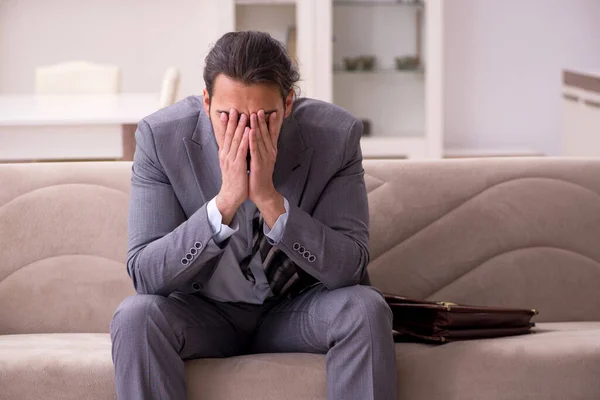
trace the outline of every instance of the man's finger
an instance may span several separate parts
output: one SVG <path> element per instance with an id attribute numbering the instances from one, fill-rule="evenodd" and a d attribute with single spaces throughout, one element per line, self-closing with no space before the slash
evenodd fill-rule
<path id="1" fill-rule="evenodd" d="M 242 137 L 240 145 L 238 149 L 236 157 L 236 161 L 243 159 L 244 162 L 246 162 L 246 157 L 248 152 L 249 146 L 249 134 L 250 128 L 246 127 L 244 127 L 244 131 Z"/>
<path id="2" fill-rule="evenodd" d="M 229 113 L 229 117 L 227 127 L 225 134 L 223 146 L 223 151 L 227 154 L 229 153 L 231 145 L 237 124 L 237 118 L 238 114 L 236 109 L 231 109 Z"/>
<path id="3" fill-rule="evenodd" d="M 251 128 L 249 132 L 249 144 L 251 157 L 253 162 L 261 162 L 262 158 L 262 156 L 258 147 L 257 136 L 257 131 L 255 128 Z"/>
<path id="4" fill-rule="evenodd" d="M 235 132 L 230 148 L 230 153 L 234 158 L 237 157 L 237 151 L 241 142 L 244 131 L 246 126 L 247 118 L 246 114 L 241 114 L 240 119 L 237 125 Z"/>
<path id="5" fill-rule="evenodd" d="M 227 114 L 223 112 L 219 114 L 219 119 L 220 129 L 216 132 L 215 132 L 218 145 L 220 149 L 223 147 L 224 142 L 224 138 L 227 126 L 228 118 Z"/>
<path id="6" fill-rule="evenodd" d="M 251 155 L 257 154 L 256 160 L 260 160 L 260 149 L 258 148 L 257 135 L 259 128 L 258 129 L 257 117 L 255 113 L 250 115 L 250 141 Z"/>
<path id="7" fill-rule="evenodd" d="M 265 135 L 260 127 L 258 120 L 258 115 L 254 114 L 253 113 L 252 118 L 254 118 L 254 128 L 256 139 L 256 146 L 261 156 L 265 155 L 265 157 L 268 153 L 268 151 L 266 145 L 267 143 L 265 139 Z"/>
<path id="8" fill-rule="evenodd" d="M 277 114 L 276 112 L 272 112 L 269 116 L 269 121 L 268 126 L 272 143 L 275 150 L 277 150 L 278 146 L 278 138 L 281 132 L 281 129 L 278 129 L 276 125 Z"/>
<path id="9" fill-rule="evenodd" d="M 258 122 L 258 124 L 260 128 L 264 145 L 266 150 L 271 150 L 266 147 L 272 144 L 272 142 L 266 120 L 264 110 L 259 110 L 257 114 Z"/>

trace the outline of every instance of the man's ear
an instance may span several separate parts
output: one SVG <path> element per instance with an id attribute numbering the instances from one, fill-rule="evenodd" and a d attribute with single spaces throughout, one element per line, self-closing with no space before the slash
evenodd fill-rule
<path id="1" fill-rule="evenodd" d="M 210 97 L 206 88 L 203 91 L 203 103 L 205 111 L 208 117 L 210 118 Z"/>
<path id="2" fill-rule="evenodd" d="M 285 109 L 284 118 L 288 118 L 292 111 L 293 102 L 294 98 L 294 92 L 292 88 L 288 94 L 285 100 L 285 106 L 284 111 Z"/>

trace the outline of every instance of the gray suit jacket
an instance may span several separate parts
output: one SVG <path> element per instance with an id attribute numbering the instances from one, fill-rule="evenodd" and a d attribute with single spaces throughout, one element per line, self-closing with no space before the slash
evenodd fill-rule
<path id="1" fill-rule="evenodd" d="M 221 183 L 217 144 L 210 121 L 203 108 L 201 97 L 189 97 L 141 120 L 136 133 L 137 144 L 134 158 L 129 215 L 129 247 L 127 261 L 128 272 L 138 293 L 168 295 L 174 291 L 196 292 L 210 278 L 228 242 L 216 244 L 208 221 L 206 205 L 219 191 Z M 368 205 L 359 142 L 362 132 L 362 123 L 342 109 L 331 104 L 309 99 L 299 99 L 294 102 L 293 113 L 284 122 L 278 144 L 278 154 L 273 177 L 276 189 L 290 202 L 289 218 L 282 239 L 277 245 L 306 275 L 321 282 L 330 289 L 362 283 L 368 284 L 367 265 L 369 261 L 368 238 Z M 317 257 L 310 262 L 297 250 L 300 245 Z"/>

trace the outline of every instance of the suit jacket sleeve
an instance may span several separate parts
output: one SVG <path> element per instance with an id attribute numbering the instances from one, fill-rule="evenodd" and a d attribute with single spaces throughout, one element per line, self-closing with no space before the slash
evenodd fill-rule
<path id="1" fill-rule="evenodd" d="M 359 284 L 365 275 L 369 260 L 368 239 L 368 203 L 359 141 L 362 134 L 362 124 L 358 120 L 353 123 L 347 136 L 343 162 L 339 170 L 327 184 L 318 201 L 312 215 L 294 205 L 290 205 L 289 216 L 282 239 L 277 246 L 301 268 L 320 281 L 329 289 Z"/>
<path id="2" fill-rule="evenodd" d="M 156 152 L 152 131 L 148 123 L 142 120 L 139 124 L 136 134 L 136 148 L 132 170 L 131 194 L 128 221 L 128 245 L 127 268 L 136 292 L 143 294 L 157 294 L 166 296 L 183 285 L 190 284 L 192 279 L 203 269 L 216 265 L 228 243 L 228 239 L 218 244 L 214 242 L 212 230 L 208 220 L 207 205 L 205 204 L 187 219 L 178 201 L 168 178 L 161 165 Z"/>

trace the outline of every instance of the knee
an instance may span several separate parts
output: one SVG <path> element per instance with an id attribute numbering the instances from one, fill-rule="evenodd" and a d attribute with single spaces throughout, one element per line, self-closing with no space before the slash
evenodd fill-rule
<path id="1" fill-rule="evenodd" d="M 342 307 L 342 311 L 348 318 L 352 318 L 357 326 L 363 326 L 372 329 L 376 327 L 387 328 L 391 330 L 392 320 L 392 314 L 390 309 L 383 297 L 377 290 L 372 287 L 363 285 L 357 285 L 338 289 Z"/>
<path id="2" fill-rule="evenodd" d="M 165 298 L 161 296 L 153 295 L 138 294 L 127 297 L 117 308 L 110 323 L 110 330 L 111 338 L 115 339 L 118 334 L 122 332 L 128 332 L 138 336 L 141 331 L 147 329 L 149 323 L 160 310 L 159 305 Z"/>

